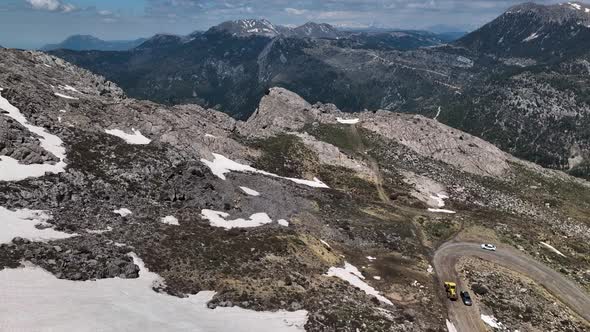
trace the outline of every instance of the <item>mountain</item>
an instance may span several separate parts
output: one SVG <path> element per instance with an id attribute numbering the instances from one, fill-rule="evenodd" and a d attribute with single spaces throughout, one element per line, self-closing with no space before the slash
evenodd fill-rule
<path id="1" fill-rule="evenodd" d="M 443 41 L 447 43 L 449 43 L 457 40 L 467 35 L 467 32 L 461 31 L 457 31 L 455 32 L 447 32 L 437 33 L 438 37 Z"/>
<path id="2" fill-rule="evenodd" d="M 61 50 L 52 53 L 102 75 L 118 83 L 132 96 L 169 104 L 186 103 L 198 103 L 221 110 L 238 118 L 246 118 L 256 109 L 257 103 L 267 89 L 274 86 L 281 86 L 294 90 L 309 100 L 317 101 L 321 100 L 336 103 L 344 110 L 386 108 L 399 103 L 392 103 L 389 96 L 397 94 L 388 86 L 394 81 L 412 80 L 416 72 L 412 66 L 401 66 L 403 73 L 381 72 L 390 60 L 383 60 L 376 50 L 404 50 L 436 45 L 442 41 L 431 33 L 416 31 L 398 31 L 386 33 L 340 33 L 330 25 L 310 23 L 297 28 L 281 28 L 263 20 L 242 20 L 223 23 L 204 32 L 190 36 L 158 35 L 133 50 L 122 53 L 100 52 L 77 52 Z M 402 58 L 422 68 L 425 57 L 430 57 L 433 52 L 419 51 L 420 56 L 400 53 L 392 54 L 392 62 Z M 460 67 L 466 64 L 456 62 L 456 56 L 442 55 L 441 64 L 450 61 Z M 417 85 L 426 84 L 424 90 L 432 94 L 431 87 L 437 83 L 419 81 Z M 371 75 L 375 76 L 371 80 L 384 82 L 379 87 L 363 79 Z M 357 94 L 343 94 L 342 89 L 347 90 L 354 85 Z M 357 61 L 363 61 L 351 71 L 348 67 Z M 347 52 L 349 48 L 357 50 L 353 53 Z M 420 71 L 426 75 L 430 75 L 428 71 Z"/>
<path id="3" fill-rule="evenodd" d="M 251 36 L 277 37 L 280 33 L 280 29 L 265 19 L 245 19 L 243 20 L 228 21 L 211 28 L 211 32 L 218 32 L 222 31 L 234 36 L 240 37 Z"/>
<path id="4" fill-rule="evenodd" d="M 105 41 L 90 35 L 75 35 L 69 37 L 59 44 L 49 44 L 42 47 L 41 50 L 48 51 L 62 49 L 81 51 L 93 50 L 110 51 L 125 51 L 136 47 L 143 43 L 146 39 L 142 38 L 134 40 L 124 41 Z"/>
<path id="5" fill-rule="evenodd" d="M 328 24 L 324 23 L 320 23 L 308 22 L 303 25 L 287 30 L 285 34 L 295 36 L 302 38 L 321 38 L 336 39 L 344 36 L 343 32 Z"/>
<path id="6" fill-rule="evenodd" d="M 230 331 L 442 331 L 449 325 L 468 332 L 486 328 L 478 312 L 493 313 L 485 320 L 501 322 L 507 330 L 523 330 L 533 322 L 540 331 L 586 329 L 589 243 L 590 183 L 516 158 L 486 141 L 423 116 L 382 111 L 342 112 L 334 104 L 312 103 L 286 88 L 270 88 L 258 101 L 255 113 L 240 122 L 222 113 L 196 105 L 172 106 L 128 98 L 115 83 L 42 52 L 0 51 L 0 221 L 0 281 L 2 327 L 8 330 L 29 330 L 31 326 L 69 330 L 106 330 L 149 327 L 159 330 L 207 330 Z M 477 300 L 467 313 L 441 296 L 441 279 L 462 282 Z M 223 54 L 235 51 L 247 56 L 249 43 L 268 39 L 254 35 L 235 48 L 210 49 Z M 498 251 L 490 254 L 480 249 L 480 243 L 496 243 Z M 20 319 L 26 306 L 27 320 Z M 324 39 L 319 46 L 331 45 Z"/>
<path id="7" fill-rule="evenodd" d="M 181 36 L 170 34 L 156 34 L 156 35 L 146 40 L 135 48 L 142 50 L 143 49 L 164 49 L 181 45 L 191 39 L 187 36 Z"/>
<path id="8" fill-rule="evenodd" d="M 539 59 L 544 61 L 561 59 L 568 56 L 576 55 L 588 52 L 588 47 L 590 43 L 590 6 L 582 3 L 569 2 L 552 5 L 543 5 L 532 3 L 527 3 L 513 7 L 496 19 L 479 29 L 460 39 L 456 44 L 481 54 L 490 54 L 502 57 L 515 57 Z"/>
<path id="9" fill-rule="evenodd" d="M 347 40 L 352 40 L 358 44 L 351 47 L 382 50 L 411 50 L 423 47 L 428 47 L 440 45 L 445 43 L 450 40 L 443 38 L 449 38 L 426 31 L 398 30 L 399 31 L 376 32 L 364 32 L 354 33 L 346 37 Z"/>
<path id="10" fill-rule="evenodd" d="M 297 93 L 310 102 L 329 102 L 346 112 L 383 110 L 424 115 L 491 142 L 505 151 L 543 166 L 566 171 L 577 176 L 590 178 L 590 137 L 586 129 L 590 124 L 587 74 L 590 60 L 581 39 L 582 32 L 563 37 L 561 31 L 575 31 L 586 27 L 572 24 L 574 19 L 586 14 L 586 7 L 577 8 L 577 4 L 543 6 L 527 4 L 513 8 L 489 24 L 454 42 L 447 44 L 435 34 L 417 31 L 363 32 L 347 31 L 339 38 L 302 38 L 282 33 L 273 37 L 256 34 L 249 36 L 230 34 L 216 27 L 189 39 L 181 38 L 164 47 L 134 50 L 122 53 L 55 51 L 56 55 L 115 81 L 131 96 L 168 104 L 196 103 L 225 112 L 238 119 L 245 120 L 257 110 L 258 102 L 269 88 L 282 87 Z M 552 50 L 543 41 L 535 55 L 522 47 L 491 48 L 484 37 L 494 35 L 496 45 L 503 32 L 505 41 L 522 45 L 523 35 L 540 28 L 538 21 L 556 34 L 545 35 L 543 40 L 556 39 L 555 44 L 564 47 Z"/>

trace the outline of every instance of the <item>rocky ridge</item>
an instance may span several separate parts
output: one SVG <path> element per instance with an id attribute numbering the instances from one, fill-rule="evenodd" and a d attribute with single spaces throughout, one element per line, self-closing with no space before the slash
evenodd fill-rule
<path id="1" fill-rule="evenodd" d="M 40 227 L 67 233 L 71 237 L 43 242 L 21 236 L 0 246 L 0 268 L 17 268 L 22 260 L 36 264 L 62 279 L 87 280 L 116 277 L 135 278 L 138 270 L 126 254 L 133 252 L 143 259 L 149 270 L 159 274 L 165 282 L 156 290 L 180 297 L 206 290 L 218 291 L 208 307 L 233 306 L 257 310 L 308 310 L 307 331 L 424 331 L 441 329 L 445 320 L 444 302 L 437 296 L 438 284 L 427 268 L 432 250 L 458 232 L 484 228 L 500 241 L 514 243 L 514 234 L 522 234 L 517 243 L 527 248 L 540 246 L 538 240 L 551 236 L 552 244 L 573 258 L 588 255 L 588 186 L 585 181 L 520 161 L 482 140 L 424 117 L 382 112 L 344 113 L 332 104 L 311 104 L 295 93 L 279 88 L 269 89 L 250 119 L 238 122 L 225 114 L 194 105 L 168 106 L 127 98 L 116 85 L 59 59 L 42 53 L 0 50 L 0 93 L 32 123 L 61 138 L 66 149 L 65 172 L 17 181 L 0 181 L 0 206 L 14 212 L 24 208 L 44 210 L 53 217 Z M 204 217 L 203 210 L 224 212 L 231 218 L 249 218 L 262 211 L 272 221 L 259 227 L 226 229 L 214 226 Z M 367 283 L 393 304 L 387 304 L 340 279 L 325 275 L 330 268 L 343 266 L 345 261 L 359 268 Z M 588 288 L 587 261 L 575 258 L 553 260 L 551 264 Z M 27 138 L 31 133 L 1 114 L 2 128 L 10 128 L 10 137 Z M 112 129 L 144 137 L 150 144 L 134 145 L 105 131 Z M 6 139 L 0 134 L 0 144 L 25 151 L 39 140 Z M 207 166 L 223 155 L 223 167 L 249 169 L 245 172 L 225 172 L 222 180 L 216 168 Z M 316 178 L 329 187 L 321 189 L 295 183 L 292 179 L 309 180 Z M 20 162 L 52 163 L 52 159 L 31 160 L 13 153 Z M 175 216 L 178 225 L 161 222 L 166 216 Z M 251 197 L 241 187 L 251 188 L 261 194 Z M 443 213 L 427 210 L 442 208 L 457 213 Z"/>

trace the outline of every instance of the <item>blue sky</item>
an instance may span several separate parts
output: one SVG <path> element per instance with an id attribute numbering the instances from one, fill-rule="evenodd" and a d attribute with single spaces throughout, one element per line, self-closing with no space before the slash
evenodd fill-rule
<path id="1" fill-rule="evenodd" d="M 224 0 L 220 1 L 202 0 L 0 0 L 0 45 L 7 47 L 36 48 L 48 43 L 58 42 L 73 34 L 91 34 L 103 39 L 118 40 L 150 36 L 156 33 L 186 34 L 196 30 L 202 30 L 226 20 L 244 18 L 266 18 L 276 24 L 295 25 L 309 21 L 324 22 L 340 26 L 354 27 L 373 26 L 409 29 L 423 29 L 439 25 L 449 26 L 456 29 L 471 30 L 489 21 L 520 1 L 506 0 L 296 0 Z M 544 0 L 537 3 L 557 3 L 552 0 Z"/>

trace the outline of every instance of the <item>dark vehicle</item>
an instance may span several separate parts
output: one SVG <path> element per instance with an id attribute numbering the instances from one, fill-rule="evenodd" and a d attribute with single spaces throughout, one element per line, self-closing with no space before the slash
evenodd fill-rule
<path id="1" fill-rule="evenodd" d="M 461 298 L 463 302 L 466 306 L 470 306 L 472 305 L 472 301 L 470 296 L 468 292 L 466 291 L 461 291 L 460 294 Z"/>

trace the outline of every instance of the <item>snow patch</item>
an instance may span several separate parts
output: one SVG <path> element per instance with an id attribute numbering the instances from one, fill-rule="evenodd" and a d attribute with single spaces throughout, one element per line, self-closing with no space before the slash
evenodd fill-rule
<path id="1" fill-rule="evenodd" d="M 129 144 L 136 145 L 145 145 L 150 144 L 151 140 L 141 134 L 141 132 L 132 128 L 133 134 L 129 134 L 124 132 L 124 131 L 117 129 L 105 130 L 106 133 L 123 139 L 124 140 Z"/>
<path id="2" fill-rule="evenodd" d="M 216 136 L 209 134 L 205 134 L 204 137 L 209 138 L 218 138 Z"/>
<path id="3" fill-rule="evenodd" d="M 339 278 L 360 289 L 369 295 L 375 296 L 378 300 L 389 305 L 394 305 L 391 301 L 383 296 L 376 290 L 372 287 L 367 284 L 363 281 L 365 278 L 362 274 L 356 267 L 346 262 L 344 268 L 331 267 L 326 275 Z"/>
<path id="4" fill-rule="evenodd" d="M 165 224 L 174 225 L 178 226 L 179 224 L 179 222 L 177 218 L 173 216 L 165 216 L 167 217 L 163 217 L 160 221 Z"/>
<path id="5" fill-rule="evenodd" d="M 373 276 L 373 279 L 379 281 L 381 280 L 381 277 L 379 276 Z"/>
<path id="6" fill-rule="evenodd" d="M 221 227 L 226 229 L 239 228 L 245 228 L 258 227 L 267 224 L 272 223 L 272 219 L 265 213 L 258 213 L 251 215 L 249 219 L 240 218 L 233 220 L 229 220 L 225 219 L 230 216 L 228 213 L 205 209 L 204 208 L 201 212 L 203 219 L 209 220 L 211 226 L 216 227 Z"/>
<path id="7" fill-rule="evenodd" d="M 436 206 L 440 208 L 440 207 L 444 207 L 445 205 L 444 199 L 448 199 L 450 197 L 445 193 L 438 193 L 434 195 L 432 195 L 430 196 L 431 200 L 433 200 Z"/>
<path id="8" fill-rule="evenodd" d="M 366 256 L 366 257 L 369 261 L 373 261 L 377 259 L 377 258 L 370 256 Z"/>
<path id="9" fill-rule="evenodd" d="M 214 161 L 209 161 L 205 159 L 201 159 L 202 163 L 209 167 L 213 174 L 222 179 L 226 180 L 225 174 L 234 171 L 238 172 L 255 173 L 261 174 L 272 177 L 285 179 L 293 182 L 311 187 L 320 188 L 329 188 L 328 186 L 315 177 L 313 181 L 300 179 L 283 177 L 272 173 L 256 169 L 250 166 L 238 163 L 220 154 L 213 153 Z"/>
<path id="10" fill-rule="evenodd" d="M 39 229 L 34 226 L 41 224 L 44 226 L 52 225 L 47 221 L 53 219 L 50 215 L 43 211 L 24 209 L 12 211 L 0 206 L 0 243 L 9 243 L 16 237 L 26 238 L 32 241 L 45 241 L 69 238 L 77 235 L 57 231 L 52 228 Z"/>
<path id="11" fill-rule="evenodd" d="M 125 208 L 120 208 L 122 209 L 114 210 L 113 212 L 120 215 L 120 216 L 125 217 L 132 214 L 132 213 L 129 209 Z"/>
<path id="12" fill-rule="evenodd" d="M 240 187 L 241 190 L 248 195 L 253 196 L 260 196 L 260 193 L 252 189 L 245 187 Z"/>
<path id="13" fill-rule="evenodd" d="M 432 265 L 429 265 L 427 269 L 427 272 L 430 274 L 434 273 L 434 267 L 433 269 Z"/>
<path id="14" fill-rule="evenodd" d="M 76 100 L 78 100 L 78 98 L 72 97 L 64 94 L 58 93 L 54 93 L 54 95 L 65 99 Z"/>
<path id="15" fill-rule="evenodd" d="M 580 4 L 569 2 L 568 4 L 572 7 L 577 10 L 582 10 L 582 8 Z"/>
<path id="16" fill-rule="evenodd" d="M 288 221 L 284 219 L 281 219 L 277 221 L 279 225 L 284 226 L 282 227 L 287 227 L 289 226 L 289 222 Z"/>
<path id="17" fill-rule="evenodd" d="M 491 315 L 487 315 L 481 314 L 481 319 L 488 325 L 493 328 L 499 329 L 503 328 L 502 323 L 498 322 L 496 318 L 495 317 Z"/>
<path id="18" fill-rule="evenodd" d="M 73 87 L 69 86 L 70 85 L 66 85 L 64 86 L 60 86 L 62 89 L 75 92 L 80 93 L 78 90 Z"/>
<path id="19" fill-rule="evenodd" d="M 41 147 L 61 160 L 54 165 L 48 164 L 35 164 L 27 165 L 21 164 L 14 158 L 6 156 L 0 156 L 0 181 L 16 181 L 23 180 L 29 177 L 39 177 L 44 176 L 46 172 L 55 174 L 64 172 L 66 165 L 64 161 L 66 153 L 62 140 L 58 137 L 49 133 L 43 128 L 31 125 L 16 107 L 12 105 L 4 98 L 0 94 L 0 108 L 7 112 L 5 115 L 15 120 L 31 132 L 38 135 Z"/>
<path id="20" fill-rule="evenodd" d="M 320 238 L 320 242 L 326 246 L 326 247 L 331 248 L 331 246 L 325 241 L 321 239 Z"/>
<path id="21" fill-rule="evenodd" d="M 112 231 L 112 227 L 108 226 L 106 229 L 100 230 L 94 230 L 86 229 L 86 232 L 92 234 L 101 234 L 106 233 Z"/>
<path id="22" fill-rule="evenodd" d="M 428 208 L 428 211 L 430 212 L 437 213 L 441 213 L 454 214 L 457 212 L 445 209 L 440 209 L 445 206 L 445 204 L 444 200 L 449 198 L 449 196 L 445 193 L 438 193 L 430 196 L 429 205 L 434 205 L 438 207 L 439 208 Z"/>
<path id="23" fill-rule="evenodd" d="M 282 332 L 303 331 L 307 318 L 307 311 L 303 310 L 289 312 L 281 310 L 274 312 L 260 312 L 234 307 L 218 307 L 214 309 L 207 308 L 207 304 L 216 293 L 212 291 L 202 291 L 197 294 L 182 298 L 154 292 L 151 287 L 161 280 L 160 276 L 146 269 L 142 260 L 132 254 L 135 263 L 140 267 L 139 279 L 125 279 L 115 278 L 81 282 L 59 279 L 41 268 L 31 266 L 15 269 L 5 269 L 0 272 L 0 312 L 2 312 L 2 329 L 9 331 L 57 330 L 62 331 L 198 331 L 202 332 L 225 331 L 248 332 L 252 331 L 265 332 Z"/>
<path id="24" fill-rule="evenodd" d="M 561 252 L 554 247 L 549 244 L 544 242 L 540 242 L 541 244 L 555 253 L 563 257 L 566 257 L 566 255 Z"/>
<path id="25" fill-rule="evenodd" d="M 437 213 L 456 214 L 456 212 L 451 210 L 441 209 L 428 208 L 429 213 L 430 212 Z"/>
<path id="26" fill-rule="evenodd" d="M 358 118 L 352 119 L 345 119 L 338 117 L 336 118 L 337 122 L 338 122 L 342 124 L 357 124 L 360 120 Z"/>
<path id="27" fill-rule="evenodd" d="M 457 330 L 453 323 L 451 322 L 447 319 L 446 321 L 446 325 L 448 332 L 457 332 Z"/>

